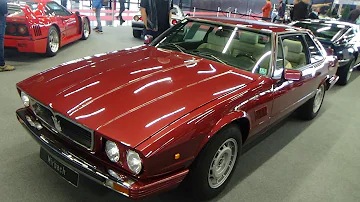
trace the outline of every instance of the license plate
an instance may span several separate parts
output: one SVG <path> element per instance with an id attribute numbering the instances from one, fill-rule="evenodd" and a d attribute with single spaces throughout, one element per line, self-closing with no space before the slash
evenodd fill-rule
<path id="1" fill-rule="evenodd" d="M 77 187 L 78 185 L 79 178 L 79 174 L 71 169 L 67 167 L 58 161 L 44 150 L 42 147 L 40 150 L 40 158 L 47 164 L 57 173 L 66 180 L 73 185 Z"/>

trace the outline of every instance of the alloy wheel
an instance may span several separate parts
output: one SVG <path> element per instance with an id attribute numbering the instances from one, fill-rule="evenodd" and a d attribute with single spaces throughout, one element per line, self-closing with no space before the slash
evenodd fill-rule
<path id="1" fill-rule="evenodd" d="M 58 51 L 59 47 L 59 36 L 56 30 L 51 30 L 49 34 L 49 45 L 52 52 L 55 53 Z"/>
<path id="2" fill-rule="evenodd" d="M 84 25 L 84 29 L 83 27 L 84 31 L 83 29 L 84 35 L 84 37 L 87 38 L 88 38 L 88 37 L 90 33 L 90 28 L 88 20 L 85 20 Z"/>
<path id="3" fill-rule="evenodd" d="M 322 85 L 317 89 L 314 101 L 313 110 L 314 113 L 317 113 L 320 108 L 323 101 L 325 90 L 325 89 L 324 85 Z"/>
<path id="4" fill-rule="evenodd" d="M 219 148 L 213 158 L 212 162 L 211 162 L 208 174 L 208 182 L 210 187 L 214 189 L 215 189 L 221 186 L 226 180 L 229 176 L 231 172 L 234 167 L 236 160 L 238 151 L 238 147 L 237 142 L 234 138 L 230 138 L 225 141 Z"/>

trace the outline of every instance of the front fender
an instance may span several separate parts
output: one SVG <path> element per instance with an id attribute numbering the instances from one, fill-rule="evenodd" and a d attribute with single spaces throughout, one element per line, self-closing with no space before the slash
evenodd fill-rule
<path id="1" fill-rule="evenodd" d="M 250 129 L 250 119 L 248 115 L 245 111 L 239 110 L 235 110 L 237 111 L 233 111 L 228 114 L 224 116 L 219 120 L 216 123 L 213 128 L 212 128 L 210 133 L 206 136 L 204 138 L 202 142 L 198 152 L 202 151 L 201 150 L 214 135 L 224 127 L 229 124 L 237 120 L 244 118 L 248 120 L 249 122 L 249 126 L 248 126 Z"/>

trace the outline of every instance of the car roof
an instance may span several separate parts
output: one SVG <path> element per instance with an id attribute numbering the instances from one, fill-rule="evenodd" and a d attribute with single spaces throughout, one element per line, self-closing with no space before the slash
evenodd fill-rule
<path id="1" fill-rule="evenodd" d="M 54 0 L 8 0 L 8 3 L 17 4 L 21 4 L 19 5 L 26 3 L 45 3 L 53 1 Z"/>
<path id="2" fill-rule="evenodd" d="M 312 19 L 311 20 L 309 19 L 305 19 L 307 20 L 303 20 L 295 22 L 294 24 L 299 23 L 304 23 L 323 24 L 327 24 L 342 25 L 352 27 L 356 26 L 358 25 L 346 22 L 331 20 Z"/>
<path id="3" fill-rule="evenodd" d="M 300 30 L 305 31 L 304 29 L 295 27 L 292 27 L 288 25 L 272 23 L 270 22 L 253 20 L 249 19 L 232 18 L 226 17 L 190 17 L 190 19 L 198 20 L 215 22 L 232 25 L 234 26 L 245 27 L 249 27 L 247 28 L 263 31 L 280 33 L 287 32 L 302 31 Z"/>

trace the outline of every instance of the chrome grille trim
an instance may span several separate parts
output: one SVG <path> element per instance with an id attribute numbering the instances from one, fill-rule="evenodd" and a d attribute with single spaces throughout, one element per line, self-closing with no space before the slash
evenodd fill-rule
<path id="1" fill-rule="evenodd" d="M 46 128 L 51 131 L 58 135 L 61 135 L 61 137 L 65 137 L 65 138 L 90 151 L 93 151 L 94 147 L 94 131 L 78 123 L 73 121 L 73 120 L 68 118 L 61 114 L 53 111 L 50 107 L 43 104 L 30 96 L 29 95 L 30 101 L 31 110 L 35 115 L 36 117 L 40 119 Z M 54 117 L 59 117 L 63 119 L 64 119 L 72 124 L 85 130 L 90 133 L 91 142 L 89 147 L 78 142 L 62 132 L 59 132 L 54 126 L 55 124 L 52 125 L 46 121 L 41 117 L 34 111 L 32 106 L 32 102 L 36 103 L 36 104 L 40 105 L 50 111 Z"/>

